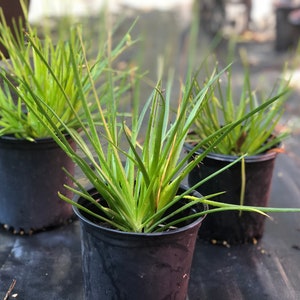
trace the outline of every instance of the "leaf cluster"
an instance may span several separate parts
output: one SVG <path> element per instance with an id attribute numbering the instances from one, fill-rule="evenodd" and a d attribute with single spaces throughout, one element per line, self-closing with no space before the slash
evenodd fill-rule
<path id="1" fill-rule="evenodd" d="M 39 98 L 49 106 L 62 120 L 65 124 L 77 130 L 81 125 L 74 115 L 81 115 L 83 109 L 78 85 L 74 84 L 76 75 L 81 83 L 81 91 L 87 96 L 90 92 L 90 84 L 84 63 L 85 51 L 78 42 L 76 37 L 78 28 L 70 28 L 67 40 L 61 35 L 55 43 L 47 31 L 40 33 L 29 23 L 23 24 L 21 20 L 14 22 L 14 28 L 7 27 L 2 10 L 0 16 L 0 42 L 6 47 L 10 59 L 6 59 L 0 52 L 2 61 L 0 70 L 2 79 L 0 93 L 0 135 L 12 135 L 18 138 L 33 141 L 38 138 L 49 137 L 47 121 L 39 111 L 35 103 L 35 98 Z M 91 68 L 90 76 L 97 78 L 96 64 L 101 64 L 101 58 L 97 57 Z M 43 118 L 45 124 L 40 122 L 38 118 Z"/>
<path id="2" fill-rule="evenodd" d="M 289 135 L 288 131 L 281 131 L 276 130 L 279 122 L 284 111 L 284 105 L 288 97 L 289 92 L 288 81 L 282 80 L 273 87 L 269 96 L 263 92 L 259 92 L 253 89 L 250 80 L 249 68 L 245 65 L 243 71 L 243 83 L 240 92 L 233 90 L 234 84 L 232 64 L 226 73 L 217 81 L 215 85 L 210 87 L 210 91 L 208 92 L 189 136 L 189 142 L 198 143 L 206 138 L 221 128 L 238 120 L 264 103 L 268 102 L 271 98 L 273 101 L 267 106 L 251 116 L 237 126 L 229 133 L 224 137 L 223 141 L 214 147 L 212 152 L 220 154 L 238 156 L 245 154 L 252 155 L 260 154 L 279 146 L 282 141 Z M 210 145 L 212 141 L 208 143 L 202 144 L 203 149 L 207 149 Z M 195 85 L 195 95 L 202 87 L 199 85 Z"/>
<path id="3" fill-rule="evenodd" d="M 174 81 L 172 76 L 165 82 L 159 80 L 146 102 L 141 101 L 142 77 L 135 66 L 129 65 L 122 70 L 115 67 L 114 62 L 133 42 L 130 36 L 130 29 L 119 42 L 112 46 L 111 33 L 108 29 L 107 42 L 99 48 L 100 53 L 96 64 L 87 59 L 80 28 L 75 27 L 69 41 L 61 44 L 67 49 L 63 51 L 69 61 L 68 72 L 72 75 L 73 83 L 70 87 L 65 77 L 55 71 L 57 66 L 48 60 L 48 52 L 39 47 L 39 41 L 29 32 L 27 38 L 35 54 L 38 70 L 47 70 L 47 81 L 57 88 L 56 92 L 61 96 L 61 101 L 66 105 L 65 109 L 73 113 L 71 122 L 43 95 L 37 78 L 29 75 L 30 81 L 21 70 L 15 70 L 13 80 L 1 72 L 0 76 L 24 104 L 26 109 L 47 132 L 77 165 L 91 186 L 95 188 L 104 202 L 94 198 L 89 192 L 89 187 L 70 174 L 75 186 L 67 186 L 67 188 L 96 206 L 100 212 L 99 214 L 59 193 L 62 199 L 76 206 L 81 210 L 116 229 L 131 232 L 149 233 L 166 230 L 182 222 L 178 215 L 200 202 L 212 204 L 209 200 L 213 195 L 200 198 L 194 198 L 190 196 L 195 188 L 232 165 L 234 162 L 179 194 L 180 186 L 185 177 L 205 156 L 208 152 L 221 143 L 224 137 L 250 117 L 275 101 L 270 99 L 237 120 L 223 126 L 205 138 L 186 155 L 183 154 L 183 146 L 189 132 L 211 91 L 226 69 L 219 71 L 214 70 L 201 89 L 195 77 L 188 77 L 185 83 L 181 84 L 175 111 L 171 104 L 174 100 L 172 93 Z M 214 211 L 227 210 L 243 210 L 264 213 L 257 208 L 218 203 L 213 203 L 218 207 Z M 131 114 L 124 114 L 122 105 L 125 98 L 131 99 Z M 170 214 L 169 209 L 183 198 L 188 201 Z M 209 145 L 205 152 L 191 160 L 197 150 L 204 144 Z M 69 144 L 66 133 L 76 142 L 77 150 Z M 207 213 L 205 211 L 184 217 L 185 219 L 194 218 Z M 75 89 L 75 98 L 69 96 L 67 91 Z M 78 113 L 78 98 L 82 113 Z M 19 86 L 14 86 L 13 81 L 17 81 Z M 85 76 L 82 78 L 83 66 Z"/>

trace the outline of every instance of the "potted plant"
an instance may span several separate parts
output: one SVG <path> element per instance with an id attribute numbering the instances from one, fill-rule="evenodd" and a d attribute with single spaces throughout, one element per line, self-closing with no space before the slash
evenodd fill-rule
<path id="1" fill-rule="evenodd" d="M 38 107 L 32 110 L 40 123 L 47 127 L 51 136 L 69 157 L 73 160 L 83 173 L 89 184 L 82 184 L 80 180 L 66 170 L 76 187 L 65 185 L 68 190 L 75 194 L 75 200 L 59 192 L 59 196 L 68 203 L 72 204 L 81 224 L 82 240 L 82 258 L 85 294 L 86 299 L 118 298 L 123 299 L 162 299 L 166 298 L 186 299 L 189 275 L 197 232 L 204 217 L 207 213 L 225 210 L 243 210 L 263 213 L 264 209 L 219 203 L 208 199 L 214 195 L 203 197 L 192 189 L 181 185 L 184 178 L 205 156 L 200 155 L 189 161 L 197 149 L 198 145 L 186 156 L 182 156 L 183 147 L 190 128 L 194 122 L 211 86 L 217 81 L 221 73 L 213 73 L 205 86 L 193 95 L 195 80 L 188 78 L 180 93 L 176 111 L 171 107 L 172 89 L 171 80 L 166 85 L 165 91 L 161 82 L 156 85 L 149 99 L 143 103 L 139 89 L 142 81 L 134 68 L 116 69 L 111 60 L 112 51 L 108 50 L 102 60 L 101 82 L 105 84 L 105 89 L 97 92 L 89 62 L 85 60 L 85 66 L 96 106 L 96 113 L 100 118 L 95 122 L 89 98 L 86 94 L 79 76 L 74 75 L 75 85 L 79 87 L 79 92 L 85 116 L 76 115 L 76 120 L 80 123 L 81 131 L 75 130 L 62 119 L 49 104 L 27 85 L 14 90 L 30 109 Z M 207 142 L 211 141 L 210 149 L 216 146 L 226 134 L 248 117 L 276 100 L 271 99 L 236 122 L 224 126 L 207 138 Z M 131 114 L 124 113 L 124 103 L 129 99 L 131 106 Z M 20 92 L 24 88 L 29 91 L 34 101 L 30 101 Z M 65 133 L 69 134 L 77 146 L 77 152 L 68 142 Z M 126 44 L 132 40 L 127 33 L 122 41 Z M 218 207 L 207 212 L 206 203 Z M 35 52 L 42 58 L 45 54 L 40 51 Z M 5 81 L 13 87 L 9 78 L 5 77 Z M 69 108 L 74 109 L 72 102 L 68 101 Z M 56 82 L 55 72 L 50 72 Z M 75 63 L 73 72 L 78 73 Z M 207 176 L 206 180 L 216 175 Z M 79 33 L 77 39 L 82 41 Z M 71 57 L 77 54 L 72 52 Z M 109 40 L 107 46 L 112 44 Z"/>
<path id="2" fill-rule="evenodd" d="M 57 146 L 48 129 L 38 118 L 45 119 L 34 104 L 33 95 L 43 100 L 61 119 L 70 128 L 79 131 L 81 124 L 76 117 L 82 115 L 83 106 L 80 100 L 81 93 L 88 94 L 90 90 L 89 82 L 84 65 L 83 55 L 81 46 L 76 38 L 75 29 L 71 27 L 68 37 L 59 34 L 55 44 L 49 33 L 45 32 L 44 37 L 40 38 L 35 29 L 27 23 L 27 44 L 24 43 L 23 35 L 15 35 L 4 21 L 0 25 L 0 41 L 6 48 L 9 54 L 9 60 L 2 54 L 1 70 L 0 109 L 0 178 L 1 182 L 0 193 L 0 224 L 16 233 L 30 233 L 67 223 L 73 216 L 72 206 L 60 200 L 57 194 L 58 189 L 68 197 L 72 197 L 72 192 L 62 185 L 66 184 L 71 185 L 71 179 L 64 173 L 63 168 L 67 169 L 70 174 L 74 174 L 74 162 Z M 90 75 L 95 78 L 102 62 L 99 56 L 94 63 Z M 67 140 L 71 147 L 75 149 L 75 144 L 68 132 L 64 132 Z M 79 77 L 80 87 L 74 84 L 75 76 Z M 120 54 L 120 49 L 112 54 L 112 58 Z M 37 51 L 44 55 L 37 55 Z M 72 52 L 77 54 L 72 56 Z"/>
<path id="3" fill-rule="evenodd" d="M 103 65 L 107 73 L 104 79 L 110 84 L 109 89 L 100 94 L 94 93 L 98 109 L 97 114 L 102 117 L 98 125 L 93 120 L 86 95 L 81 95 L 85 109 L 87 124 L 81 124 L 81 132 L 74 131 L 40 98 L 36 98 L 36 103 L 46 117 L 48 126 L 53 138 L 78 165 L 88 180 L 92 188 L 84 186 L 68 172 L 77 188 L 66 187 L 77 195 L 76 202 L 59 192 L 59 196 L 68 202 L 76 205 L 75 211 L 81 222 L 82 236 L 83 267 L 86 299 L 112 298 L 129 299 L 137 298 L 152 299 L 162 299 L 166 297 L 182 299 L 186 299 L 189 275 L 198 228 L 202 224 L 204 207 L 198 203 L 184 200 L 184 194 L 200 198 L 199 194 L 180 185 L 185 174 L 175 175 L 180 168 L 180 158 L 184 137 L 187 133 L 189 120 L 186 114 L 187 99 L 180 105 L 173 125 L 169 129 L 170 108 L 169 101 L 171 86 L 167 88 L 166 97 L 158 84 L 152 95 L 140 111 L 138 83 L 133 86 L 128 81 L 134 80 L 132 71 L 124 73 L 121 81 L 111 66 Z M 125 122 L 126 116 L 120 114 L 119 101 L 132 95 L 124 93 L 129 83 L 135 96 L 134 97 L 132 117 L 126 121 L 131 123 L 131 130 Z M 68 132 L 83 155 L 77 152 L 70 146 L 62 132 Z M 140 140 L 142 132 L 146 135 L 144 141 Z M 147 119 L 149 124 L 144 128 L 143 123 Z M 102 103 L 106 97 L 109 101 Z M 59 127 L 54 121 L 60 122 Z M 198 97 L 203 97 L 203 91 Z M 45 122 L 43 117 L 40 122 Z"/>
<path id="4" fill-rule="evenodd" d="M 213 191 L 225 191 L 225 193 L 217 196 L 216 201 L 242 205 L 259 206 L 267 206 L 269 198 L 274 165 L 277 154 L 283 151 L 281 142 L 288 136 L 288 132 L 275 133 L 276 127 L 283 112 L 288 93 L 288 82 L 280 81 L 277 90 L 273 89 L 269 97 L 252 90 L 248 66 L 244 65 L 244 72 L 243 85 L 238 98 L 233 90 L 232 66 L 219 82 L 211 88 L 193 125 L 185 146 L 189 152 L 197 143 L 200 149 L 196 155 L 207 153 L 206 157 L 188 176 L 189 186 L 198 186 L 197 190 L 204 195 L 209 194 Z M 258 214 L 236 212 L 232 211 L 209 216 L 206 221 L 200 233 L 200 237 L 215 242 L 234 244 L 238 243 L 255 242 L 263 236 L 265 216 Z M 250 111 L 256 108 L 262 103 L 266 103 L 270 99 L 276 100 L 241 123 L 225 136 L 221 143 L 210 149 L 211 140 L 207 142 L 207 137 L 221 128 L 239 119 Z M 196 185 L 203 179 L 245 154 L 248 154 L 240 162 L 230 167 L 226 171 L 201 185 Z M 201 88 L 196 85 L 196 94 Z"/>

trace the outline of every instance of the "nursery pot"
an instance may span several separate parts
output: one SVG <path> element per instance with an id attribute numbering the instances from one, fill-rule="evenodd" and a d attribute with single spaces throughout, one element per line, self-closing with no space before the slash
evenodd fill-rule
<path id="1" fill-rule="evenodd" d="M 130 300 L 135 299 L 151 300 L 174 299 L 182 300 L 186 299 L 192 259 L 198 230 L 203 220 L 203 217 L 195 219 L 179 226 L 175 229 L 160 233 L 151 233 L 147 234 L 141 233 L 124 232 L 96 224 L 88 214 L 74 208 L 75 212 L 80 220 L 82 236 L 82 258 L 85 296 L 85 300 L 114 299 Z M 77 202 L 86 207 L 91 204 L 81 198 Z M 203 205 L 198 205 L 197 210 L 204 210 Z M 194 192 L 195 197 L 200 195 Z M 96 192 L 92 189 L 91 194 Z"/>
<path id="2" fill-rule="evenodd" d="M 62 186 L 65 184 L 72 185 L 71 181 L 62 169 L 64 166 L 72 175 L 74 172 L 74 164 L 71 160 L 59 147 L 52 138 L 38 139 L 34 142 L 7 136 L 2 136 L 0 140 L 0 223 L 9 229 L 13 229 L 15 233 L 30 233 L 51 227 L 61 225 L 71 218 L 73 214 L 72 206 L 61 200 L 58 196 L 58 191 L 72 198 L 72 193 Z"/>
<path id="3" fill-rule="evenodd" d="M 254 242 L 262 237 L 264 230 L 265 216 L 257 213 L 230 211 L 222 212 L 209 214 L 198 235 L 204 239 L 216 242 L 227 242 L 231 244 Z M 246 177 L 244 199 L 244 205 L 266 207 L 268 204 L 275 160 L 277 152 L 269 152 L 263 154 L 245 157 L 245 173 Z M 203 195 L 207 195 L 219 192 L 225 191 L 225 193 L 214 198 L 211 200 L 234 204 L 240 204 L 242 182 L 241 171 L 241 162 L 239 162 L 229 168 L 200 186 L 196 189 Z M 237 157 L 228 155 L 222 155 L 213 153 L 209 153 L 188 175 L 188 182 L 191 187 L 203 179 L 237 159 Z M 186 149 L 191 149 L 191 145 L 186 145 Z"/>

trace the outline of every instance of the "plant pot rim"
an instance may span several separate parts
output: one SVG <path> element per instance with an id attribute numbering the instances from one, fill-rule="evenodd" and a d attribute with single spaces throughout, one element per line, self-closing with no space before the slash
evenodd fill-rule
<path id="1" fill-rule="evenodd" d="M 18 138 L 13 134 L 3 134 L 5 135 L 0 135 L 0 141 L 3 143 L 7 142 L 8 143 L 22 143 L 22 144 L 26 143 L 31 144 L 38 143 L 40 144 L 52 142 L 52 141 L 56 143 L 54 139 L 50 136 L 41 137 L 33 138 L 33 140 L 31 141 L 27 139 L 23 138 Z M 67 133 L 64 134 L 64 135 L 67 139 L 71 139 L 71 136 Z"/>
<path id="2" fill-rule="evenodd" d="M 250 155 L 245 157 L 245 161 L 250 163 L 253 162 L 264 161 L 268 160 L 273 159 L 277 156 L 278 152 L 274 151 L 269 151 L 267 152 L 255 155 Z M 235 155 L 220 154 L 220 153 L 209 152 L 206 156 L 208 158 L 217 160 L 221 161 L 232 162 L 239 158 L 239 156 Z M 191 151 L 194 147 L 191 143 L 184 143 L 184 147 L 188 150 L 186 151 Z M 202 149 L 200 149 L 195 152 L 196 155 L 200 155 L 205 151 Z M 274 148 L 274 149 L 278 148 L 282 148 L 282 144 L 281 144 Z"/>
<path id="3" fill-rule="evenodd" d="M 134 237 L 147 238 L 151 237 L 156 238 L 167 234 L 170 235 L 177 234 L 180 232 L 185 231 L 197 225 L 202 223 L 206 216 L 206 215 L 197 218 L 193 221 L 186 225 L 179 227 L 175 229 L 161 232 L 143 233 L 135 232 L 123 231 L 116 229 L 110 228 L 97 224 L 85 217 L 75 205 L 73 205 L 74 212 L 79 219 L 86 223 L 90 226 L 99 230 L 106 234 L 116 234 L 121 237 L 130 236 Z M 198 197 L 203 197 L 200 193 L 194 190 L 192 194 Z M 207 211 L 209 207 L 205 204 L 199 203 L 203 207 L 203 211 Z M 81 197 L 79 195 L 75 195 L 73 201 L 78 202 Z M 87 189 L 89 191 L 95 189 L 93 186 Z M 184 185 L 181 185 L 180 188 L 188 188 Z"/>
<path id="4" fill-rule="evenodd" d="M 44 137 L 36 138 L 35 137 L 33 141 L 28 140 L 24 138 L 18 138 L 16 137 L 12 134 L 7 134 L 9 135 L 4 135 L 0 136 L 0 140 L 3 142 L 14 143 L 48 143 L 49 141 L 53 141 L 53 138 L 49 136 L 50 137 Z"/>

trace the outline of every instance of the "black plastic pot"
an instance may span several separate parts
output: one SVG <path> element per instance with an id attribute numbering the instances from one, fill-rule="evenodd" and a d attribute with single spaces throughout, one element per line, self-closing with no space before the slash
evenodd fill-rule
<path id="1" fill-rule="evenodd" d="M 62 169 L 64 166 L 70 173 L 74 173 L 74 164 L 71 160 L 57 145 L 52 139 L 39 139 L 35 142 L 31 142 L 10 137 L 0 137 L 0 223 L 8 229 L 12 229 L 16 233 L 31 233 L 51 227 L 63 224 L 73 216 L 72 206 L 60 199 L 57 194 L 59 191 L 72 198 L 72 193 L 62 186 L 65 184 L 72 185 L 71 181 Z"/>
<path id="2" fill-rule="evenodd" d="M 209 213 L 199 233 L 200 237 L 207 240 L 221 242 L 225 241 L 231 244 L 253 242 L 259 239 L 263 236 L 265 219 L 263 215 L 256 213 L 243 212 L 240 214 L 237 210 L 210 214 Z M 260 155 L 245 157 L 246 183 L 244 198 L 244 205 L 259 206 L 264 207 L 268 205 L 275 159 L 277 154 L 276 152 L 271 152 Z M 240 198 L 242 182 L 241 175 L 241 163 L 237 163 L 225 171 L 203 184 L 197 189 L 202 195 L 206 195 L 218 192 L 225 191 L 226 193 L 216 197 L 212 200 L 222 202 L 236 204 L 240 204 Z M 211 174 L 224 167 L 233 161 L 238 157 L 210 153 L 204 159 L 188 176 L 188 182 L 191 187 Z M 188 145 L 186 145 L 187 150 L 192 148 Z"/>
<path id="3" fill-rule="evenodd" d="M 123 232 L 98 225 L 93 222 L 90 216 L 74 208 L 80 220 L 82 232 L 82 250 L 85 299 L 89 300 L 108 299 L 115 299 L 130 300 L 135 299 L 152 300 L 173 299 L 184 300 L 187 296 L 187 291 L 194 248 L 198 230 L 204 218 L 195 219 L 177 229 L 166 232 L 148 234 Z M 89 205 L 84 200 L 79 198 L 79 203 L 85 206 Z M 200 195 L 196 191 L 194 195 Z"/>

